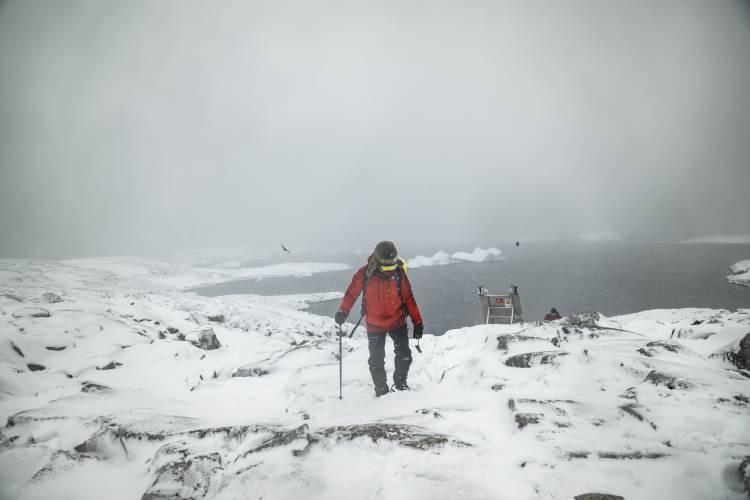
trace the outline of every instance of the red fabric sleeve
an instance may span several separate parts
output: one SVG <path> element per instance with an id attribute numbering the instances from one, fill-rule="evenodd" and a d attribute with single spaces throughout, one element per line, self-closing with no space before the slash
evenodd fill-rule
<path id="1" fill-rule="evenodd" d="M 422 317 L 412 291 L 411 285 L 406 273 L 403 273 L 401 288 L 401 297 L 407 309 L 413 325 L 422 324 Z"/>
<path id="2" fill-rule="evenodd" d="M 348 315 L 361 292 L 363 287 L 365 274 L 367 266 L 364 266 L 358 270 L 353 277 L 351 282 L 345 293 L 344 297 L 342 299 L 339 310 L 343 311 Z"/>

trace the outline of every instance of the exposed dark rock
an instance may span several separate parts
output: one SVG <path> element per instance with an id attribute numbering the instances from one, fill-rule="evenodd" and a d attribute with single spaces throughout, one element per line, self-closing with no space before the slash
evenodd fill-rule
<path id="1" fill-rule="evenodd" d="M 582 313 L 565 317 L 561 321 L 562 325 L 569 327 L 580 328 L 599 328 L 598 322 L 600 319 L 599 313 L 595 312 L 585 312 L 587 313 Z"/>
<path id="2" fill-rule="evenodd" d="M 43 365 L 35 363 L 29 363 L 28 362 L 27 367 L 30 371 L 42 371 L 46 369 L 47 368 Z"/>
<path id="3" fill-rule="evenodd" d="M 442 414 L 437 411 L 433 409 L 425 408 L 421 409 L 418 409 L 414 412 L 419 414 L 426 415 L 432 415 L 435 419 L 440 419 L 444 418 Z"/>
<path id="4" fill-rule="evenodd" d="M 6 293 L 2 293 L 4 294 L 0 294 L 0 297 L 4 297 L 14 301 L 20 303 L 24 301 L 20 296 L 14 294 Z"/>
<path id="5" fill-rule="evenodd" d="M 514 334 L 501 334 L 496 337 L 498 344 L 497 349 L 507 351 L 511 343 L 517 342 L 540 341 L 547 342 L 551 339 L 541 337 L 537 337 Z"/>
<path id="6" fill-rule="evenodd" d="M 34 318 L 47 318 L 51 315 L 49 311 L 45 309 L 37 307 L 27 307 L 13 312 L 12 316 L 15 318 L 29 317 Z"/>
<path id="7" fill-rule="evenodd" d="M 66 346 L 45 346 L 45 349 L 51 351 L 61 351 L 66 349 L 68 347 Z"/>
<path id="8" fill-rule="evenodd" d="M 237 370 L 232 374 L 232 377 L 258 377 L 267 375 L 270 373 L 268 370 L 258 367 L 248 366 L 237 368 Z"/>
<path id="9" fill-rule="evenodd" d="M 122 363 L 116 361 L 112 361 L 107 364 L 106 365 L 101 367 L 97 367 L 97 370 L 111 370 L 116 368 L 123 365 L 122 364 Z"/>
<path id="10" fill-rule="evenodd" d="M 223 323 L 227 320 L 223 314 L 218 314 L 216 315 L 208 315 L 207 318 L 209 321 L 217 323 Z"/>
<path id="11" fill-rule="evenodd" d="M 112 391 L 110 387 L 99 384 L 92 382 L 88 381 L 83 383 L 81 388 L 81 392 L 88 393 L 99 393 Z"/>
<path id="12" fill-rule="evenodd" d="M 741 462 L 739 466 L 739 471 L 743 480 L 743 483 L 745 490 L 750 497 L 750 456 L 746 456 Z"/>
<path id="13" fill-rule="evenodd" d="M 181 457 L 160 467 L 155 474 L 155 480 L 143 495 L 140 500 L 199 500 L 205 498 L 213 477 L 222 470 L 221 456 L 216 452 L 208 454 Z"/>
<path id="14" fill-rule="evenodd" d="M 583 494 L 574 496 L 574 500 L 626 500 L 621 496 L 603 493 L 587 493 Z"/>
<path id="15" fill-rule="evenodd" d="M 10 345 L 11 347 L 19 356 L 24 357 L 25 357 L 23 352 L 22 351 L 14 342 L 10 341 Z"/>
<path id="16" fill-rule="evenodd" d="M 522 429 L 531 424 L 536 424 L 540 422 L 544 415 L 539 413 L 516 413 L 514 417 L 516 423 L 519 429 Z"/>
<path id="17" fill-rule="evenodd" d="M 167 327 L 167 332 L 171 334 L 175 334 L 179 332 L 179 329 L 174 327 Z"/>
<path id="18" fill-rule="evenodd" d="M 663 385 L 667 387 L 671 390 L 678 389 L 688 389 L 693 387 L 693 384 L 689 382 L 655 370 L 651 370 L 646 377 L 644 381 L 647 381 L 655 385 Z"/>
<path id="19" fill-rule="evenodd" d="M 494 384 L 491 386 L 491 390 L 494 391 L 500 391 L 504 389 L 505 388 L 505 384 Z"/>
<path id="20" fill-rule="evenodd" d="M 630 400 L 637 401 L 637 393 L 635 387 L 629 387 L 624 393 L 619 396 L 619 397 Z"/>
<path id="21" fill-rule="evenodd" d="M 738 351 L 735 356 L 735 362 L 736 366 L 740 369 L 750 369 L 750 332 L 744 336 L 744 337 L 740 342 Z"/>
<path id="22" fill-rule="evenodd" d="M 639 410 L 639 406 L 634 403 L 629 403 L 618 407 L 628 414 L 634 417 L 638 420 L 643 422 L 647 422 L 654 430 L 657 430 L 657 425 L 645 418 Z"/>
<path id="23" fill-rule="evenodd" d="M 199 348 L 205 350 L 212 350 L 220 348 L 221 344 L 212 328 L 206 328 L 197 333 L 198 334 L 193 336 L 196 338 L 189 339 L 190 343 Z"/>
<path id="24" fill-rule="evenodd" d="M 653 341 L 648 343 L 637 351 L 643 355 L 649 357 L 653 357 L 665 352 L 678 353 L 682 353 L 686 351 L 682 346 L 676 343 L 660 341 Z"/>
<path id="25" fill-rule="evenodd" d="M 719 359 L 736 366 L 736 357 L 737 353 L 732 349 L 727 347 L 728 348 L 723 348 L 717 351 L 710 354 L 708 358 L 715 359 Z"/>
<path id="26" fill-rule="evenodd" d="M 626 452 L 602 451 L 597 452 L 581 451 L 573 451 L 566 454 L 568 459 L 582 459 L 589 458 L 593 453 L 601 459 L 635 460 L 652 460 L 667 457 L 667 454 L 655 452 L 644 452 L 640 451 Z"/>
<path id="27" fill-rule="evenodd" d="M 165 333 L 160 331 L 158 334 L 158 338 L 161 339 L 166 339 L 166 335 L 164 334 Z"/>
<path id="28" fill-rule="evenodd" d="M 538 364 L 551 364 L 559 357 L 568 355 L 570 353 L 563 351 L 540 351 L 520 354 L 509 357 L 505 362 L 506 366 L 520 368 L 529 368 Z"/>
<path id="29" fill-rule="evenodd" d="M 329 427 L 313 434 L 310 438 L 313 442 L 322 438 L 334 438 L 338 440 L 351 440 L 366 436 L 376 443 L 382 440 L 389 441 L 408 447 L 421 450 L 425 450 L 450 444 L 458 446 L 471 446 L 470 444 L 450 438 L 449 436 L 432 432 L 417 426 L 401 424 L 372 423 L 354 425 Z"/>
<path id="30" fill-rule="evenodd" d="M 242 457 L 274 447 L 287 445 L 299 439 L 304 438 L 310 440 L 309 433 L 309 428 L 307 424 L 304 424 L 292 430 L 285 430 L 274 432 L 272 437 L 266 440 L 259 445 L 245 452 Z"/>
<path id="31" fill-rule="evenodd" d="M 59 303 L 63 302 L 63 299 L 58 295 L 54 293 L 50 292 L 45 292 L 47 293 L 42 294 L 41 298 L 43 302 L 51 304 L 55 303 Z"/>
<path id="32" fill-rule="evenodd" d="M 639 451 L 629 452 L 615 452 L 610 451 L 606 452 L 598 452 L 597 454 L 600 459 L 623 459 L 630 460 L 653 459 L 665 458 L 667 454 L 655 452 L 643 452 Z"/>
<path id="33" fill-rule="evenodd" d="M 734 399 L 739 402 L 747 404 L 750 404 L 750 399 L 746 396 L 739 394 L 734 396 Z"/>

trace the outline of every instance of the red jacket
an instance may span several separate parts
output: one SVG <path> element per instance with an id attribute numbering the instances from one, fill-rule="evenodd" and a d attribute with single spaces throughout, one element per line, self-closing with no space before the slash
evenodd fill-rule
<path id="1" fill-rule="evenodd" d="M 366 308 L 365 313 L 367 317 L 367 333 L 376 333 L 392 331 L 404 325 L 406 321 L 404 306 L 414 325 L 422 324 L 422 318 L 413 294 L 409 280 L 405 272 L 400 269 L 390 273 L 373 272 L 367 281 L 367 288 L 364 293 Z M 340 310 L 348 314 L 362 290 L 368 266 L 362 266 L 355 274 L 341 302 Z M 399 298 L 396 272 L 401 272 L 401 294 Z"/>

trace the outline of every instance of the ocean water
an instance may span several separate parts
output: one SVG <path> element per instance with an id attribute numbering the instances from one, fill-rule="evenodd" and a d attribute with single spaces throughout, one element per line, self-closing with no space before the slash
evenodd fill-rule
<path id="1" fill-rule="evenodd" d="M 730 284 L 724 279 L 730 272 L 728 267 L 737 261 L 750 258 L 750 245 L 707 245 L 639 244 L 617 242 L 593 244 L 566 242 L 520 244 L 501 249 L 506 257 L 503 261 L 418 268 L 408 271 L 417 301 L 424 317 L 426 332 L 440 334 L 449 329 L 478 324 L 481 320 L 479 301 L 476 294 L 477 286 L 486 285 L 492 293 L 505 293 L 511 284 L 519 286 L 525 321 L 539 320 L 551 307 L 555 307 L 564 315 L 577 312 L 596 311 L 608 316 L 660 308 L 700 307 L 729 309 L 750 308 L 750 288 Z M 308 277 L 240 281 L 194 290 L 208 296 L 249 293 L 267 295 L 337 291 L 344 291 L 353 275 L 352 271 L 325 273 Z M 310 312 L 332 316 L 338 308 L 338 301 L 311 305 Z M 364 257 L 350 257 L 335 259 L 357 266 L 364 264 Z M 359 306 L 355 305 L 350 318 L 353 323 L 359 316 Z"/>

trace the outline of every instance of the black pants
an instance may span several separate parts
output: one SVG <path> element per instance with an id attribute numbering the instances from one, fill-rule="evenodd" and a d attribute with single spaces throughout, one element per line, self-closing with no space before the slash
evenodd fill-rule
<path id="1" fill-rule="evenodd" d="M 386 335 L 384 331 L 380 333 L 368 333 L 368 342 L 369 354 L 368 365 L 375 388 L 376 395 L 381 395 L 389 391 L 384 365 L 385 359 L 385 347 Z M 393 377 L 393 382 L 397 389 L 405 388 L 409 369 L 412 360 L 408 336 L 407 326 L 405 325 L 388 333 L 394 342 L 395 366 Z"/>

